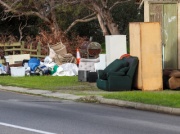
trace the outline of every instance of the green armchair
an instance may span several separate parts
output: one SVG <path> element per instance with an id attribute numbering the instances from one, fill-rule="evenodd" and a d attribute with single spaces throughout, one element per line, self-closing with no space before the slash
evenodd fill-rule
<path id="1" fill-rule="evenodd" d="M 133 56 L 129 56 L 131 57 L 125 57 L 122 59 L 117 59 L 115 60 L 110 64 L 103 70 L 98 70 L 98 78 L 96 82 L 98 88 L 103 90 L 112 91 L 130 90 L 132 89 L 132 86 L 134 81 L 134 77 L 138 64 L 138 58 Z"/>

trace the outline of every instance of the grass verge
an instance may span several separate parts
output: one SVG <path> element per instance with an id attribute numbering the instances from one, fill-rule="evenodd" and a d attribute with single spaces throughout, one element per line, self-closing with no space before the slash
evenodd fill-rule
<path id="1" fill-rule="evenodd" d="M 112 99 L 122 100 L 135 102 L 158 105 L 171 107 L 180 108 L 180 91 L 165 90 L 161 91 L 134 91 L 108 92 L 98 89 L 95 85 L 95 83 L 93 84 L 86 82 L 79 82 L 77 76 L 69 76 L 71 77 L 65 76 L 60 76 L 62 77 L 56 76 L 34 76 L 18 77 L 4 76 L 0 76 L 0 85 L 11 86 L 23 87 L 33 89 L 37 89 L 55 91 L 59 91 L 63 93 L 70 93 L 72 94 L 89 96 L 101 95 L 105 98 Z"/>
<path id="2" fill-rule="evenodd" d="M 61 90 L 89 90 L 87 89 L 95 90 L 96 88 L 93 89 L 90 85 L 85 82 L 79 82 L 77 76 L 69 76 L 71 77 L 65 76 L 60 76 L 62 77 L 56 76 L 32 76 L 18 77 L 4 76 L 0 76 L 0 84 L 2 85 L 9 86 L 26 87 L 24 88 L 38 89 L 54 91 Z"/>
<path id="3" fill-rule="evenodd" d="M 129 101 L 142 103 L 149 104 L 164 106 L 172 107 L 176 108 L 180 108 L 180 91 L 165 90 L 163 91 L 132 91 L 120 92 L 116 92 L 105 94 L 103 94 L 103 96 L 104 98 L 113 99 Z"/>

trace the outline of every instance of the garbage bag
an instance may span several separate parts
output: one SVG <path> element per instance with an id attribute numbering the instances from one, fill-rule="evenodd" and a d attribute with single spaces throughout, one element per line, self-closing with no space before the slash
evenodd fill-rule
<path id="1" fill-rule="evenodd" d="M 44 64 L 46 64 L 44 65 L 52 63 L 53 60 L 51 60 L 53 59 L 48 56 L 46 56 L 44 60 Z"/>
<path id="2" fill-rule="evenodd" d="M 30 60 L 28 62 L 28 66 L 30 67 L 31 71 L 35 71 L 35 70 L 40 64 L 40 60 L 36 58 L 30 58 Z"/>
<path id="3" fill-rule="evenodd" d="M 57 70 L 53 75 L 54 76 L 74 76 L 78 75 L 78 68 L 76 64 L 72 63 L 67 63 L 60 65 Z"/>

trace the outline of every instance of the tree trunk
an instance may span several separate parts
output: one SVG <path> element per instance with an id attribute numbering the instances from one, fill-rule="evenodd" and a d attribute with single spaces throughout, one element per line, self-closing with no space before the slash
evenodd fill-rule
<path id="1" fill-rule="evenodd" d="M 105 25 L 104 24 L 104 23 L 100 15 L 101 14 L 97 14 L 97 17 L 101 28 L 104 36 L 107 35 L 109 35 L 108 31 Z"/>
<path id="2" fill-rule="evenodd" d="M 118 26 L 114 21 L 110 11 L 111 10 L 107 8 L 107 6 L 106 2 L 102 4 L 104 5 L 103 7 L 99 6 L 97 2 L 93 1 L 90 1 L 92 5 L 92 9 L 97 12 L 98 15 L 97 15 L 99 23 L 103 32 L 103 34 L 108 34 L 109 31 L 111 35 L 119 35 L 120 33 L 118 27 Z"/>
<path id="3" fill-rule="evenodd" d="M 49 14 L 51 24 L 50 25 L 51 32 L 53 33 L 55 37 L 59 35 L 56 34 L 58 34 L 60 30 L 58 25 L 56 15 L 55 10 L 51 8 L 50 16 Z M 50 7 L 54 7 L 55 5 L 55 4 L 54 0 L 51 0 L 50 3 Z"/>
<path id="4" fill-rule="evenodd" d="M 107 26 L 109 31 L 110 31 L 111 35 L 119 35 L 120 33 L 118 27 L 118 26 L 114 21 L 109 10 L 108 9 L 104 9 L 102 12 L 103 17 L 105 22 Z"/>
<path id="5" fill-rule="evenodd" d="M 115 23 L 111 22 L 107 22 L 107 25 L 109 30 L 112 36 L 113 35 L 119 35 L 120 33 L 118 27 L 119 26 Z"/>

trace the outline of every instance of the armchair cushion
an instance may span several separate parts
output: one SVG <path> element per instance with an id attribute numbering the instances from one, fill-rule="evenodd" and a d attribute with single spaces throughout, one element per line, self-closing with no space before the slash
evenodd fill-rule
<path id="1" fill-rule="evenodd" d="M 121 60 L 117 59 L 114 61 L 108 66 L 103 70 L 98 70 L 98 76 L 99 76 L 98 78 L 105 80 L 107 80 L 108 76 L 111 75 L 116 75 L 118 76 L 125 75 L 129 68 L 128 66 L 128 62 Z"/>
<path id="2" fill-rule="evenodd" d="M 116 71 L 118 72 L 110 72 L 106 75 L 109 77 L 110 75 L 117 76 L 121 76 L 125 75 L 125 73 L 121 71 Z"/>
<path id="3" fill-rule="evenodd" d="M 107 80 L 107 77 L 109 77 L 109 75 L 116 75 L 118 76 L 125 75 L 129 68 L 128 65 L 129 65 L 128 62 L 127 62 L 123 60 L 116 59 L 116 60 L 112 62 L 109 66 L 107 66 L 104 70 L 98 71 L 99 75 L 99 78 L 105 80 Z"/>
<path id="4" fill-rule="evenodd" d="M 126 75 L 126 73 L 129 69 L 129 67 L 124 67 L 115 72 L 111 71 L 106 75 L 108 76 L 112 75 L 117 76 L 121 76 Z"/>
<path id="5" fill-rule="evenodd" d="M 114 72 L 118 71 L 120 69 L 128 66 L 129 65 L 128 62 L 127 62 L 124 60 L 117 59 L 115 60 L 107 66 L 104 70 L 105 73 Z"/>
<path id="6" fill-rule="evenodd" d="M 130 67 L 128 66 L 123 68 L 122 68 L 118 71 L 123 72 L 126 74 L 128 71 Z"/>

